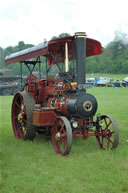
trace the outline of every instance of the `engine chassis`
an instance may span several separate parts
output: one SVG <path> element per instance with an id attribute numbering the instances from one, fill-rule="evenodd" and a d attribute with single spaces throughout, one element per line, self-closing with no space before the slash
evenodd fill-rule
<path id="1" fill-rule="evenodd" d="M 41 80 L 37 81 L 31 76 L 26 80 L 29 81 L 29 85 L 27 82 L 23 92 L 17 93 L 14 97 L 12 108 L 12 120 L 13 124 L 14 134 L 18 139 L 28 139 L 32 140 L 36 137 L 34 132 L 52 136 L 52 140 L 54 148 L 57 154 L 66 155 L 70 152 L 72 144 L 72 138 L 77 137 L 83 138 L 85 140 L 92 136 L 96 137 L 98 145 L 101 149 L 112 149 L 117 147 L 119 139 L 118 128 L 115 121 L 111 116 L 107 115 L 97 115 L 96 119 L 95 121 L 93 117 L 85 118 L 70 114 L 67 110 L 66 104 L 67 105 L 66 101 L 73 95 L 77 95 L 77 91 L 72 89 L 67 90 L 67 85 L 64 87 L 62 80 L 55 82 L 50 81 L 47 85 L 45 80 Z M 28 114 L 27 110 L 29 106 L 31 106 L 31 112 Z M 45 93 L 44 97 L 39 97 L 43 94 L 41 93 Z M 33 106 L 29 105 L 33 102 Z M 20 98 L 21 102 L 18 102 Z M 30 135 L 27 134 L 30 133 Z"/>

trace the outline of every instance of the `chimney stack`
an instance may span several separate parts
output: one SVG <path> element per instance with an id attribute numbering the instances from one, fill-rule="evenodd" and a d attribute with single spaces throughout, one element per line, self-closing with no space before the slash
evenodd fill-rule
<path id="1" fill-rule="evenodd" d="M 85 39 L 86 37 L 86 33 L 82 32 L 77 32 L 77 34 L 76 32 L 74 36 L 75 46 L 75 53 L 76 59 L 75 57 L 76 61 L 76 68 L 77 82 L 78 90 L 85 90 L 85 80 L 86 68 L 85 64 L 86 66 L 86 55 L 85 57 L 86 49 L 86 43 Z"/>

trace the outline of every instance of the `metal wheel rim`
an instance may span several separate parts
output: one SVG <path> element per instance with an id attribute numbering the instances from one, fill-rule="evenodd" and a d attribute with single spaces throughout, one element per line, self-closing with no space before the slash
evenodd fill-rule
<path id="1" fill-rule="evenodd" d="M 70 124 L 70 123 L 66 117 L 65 117 L 62 116 L 57 118 L 54 125 L 52 129 L 52 140 L 54 147 L 55 150 L 57 154 L 64 155 L 70 154 L 69 153 L 71 149 L 72 143 L 72 130 Z"/>

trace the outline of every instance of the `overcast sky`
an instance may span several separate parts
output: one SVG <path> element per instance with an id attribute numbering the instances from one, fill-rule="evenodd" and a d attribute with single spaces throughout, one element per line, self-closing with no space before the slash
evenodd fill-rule
<path id="1" fill-rule="evenodd" d="M 0 3 L 0 47 L 4 48 L 9 46 L 13 46 L 17 45 L 19 41 L 23 41 L 26 43 L 30 43 L 36 45 L 44 41 L 44 39 L 48 40 L 57 35 L 61 33 L 69 33 L 72 35 L 76 32 L 81 31 L 87 33 L 88 37 L 99 40 L 104 47 L 108 43 L 114 39 L 115 33 L 117 30 L 128 34 L 128 0 L 2 0 Z"/>

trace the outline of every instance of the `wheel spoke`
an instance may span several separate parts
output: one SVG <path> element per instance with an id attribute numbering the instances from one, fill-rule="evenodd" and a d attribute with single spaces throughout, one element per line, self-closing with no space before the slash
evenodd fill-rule
<path id="1" fill-rule="evenodd" d="M 61 140 L 62 138 L 64 141 L 66 137 L 67 139 L 67 135 L 66 132 L 60 135 Z"/>
<path id="2" fill-rule="evenodd" d="M 102 148 L 101 139 L 100 141 L 100 136 L 96 136 L 97 141 L 100 148 Z"/>
<path id="3" fill-rule="evenodd" d="M 27 123 L 27 120 L 23 118 L 24 119 L 22 119 L 24 123 Z"/>
<path id="4" fill-rule="evenodd" d="M 19 126 L 18 125 L 16 132 L 18 137 L 19 136 L 21 138 L 23 138 L 26 131 L 26 128 L 22 126 L 22 125 L 18 120 L 18 124 Z"/>
<path id="5" fill-rule="evenodd" d="M 19 126 L 17 130 L 17 135 L 20 136 L 21 131 L 22 127 L 19 123 Z"/>
<path id="6" fill-rule="evenodd" d="M 110 142 L 108 141 L 107 145 L 107 149 L 109 149 L 109 146 Z"/>
<path id="7" fill-rule="evenodd" d="M 21 104 L 20 106 L 16 100 L 15 102 L 16 106 L 21 109 Z"/>
<path id="8" fill-rule="evenodd" d="M 23 133 L 25 134 L 27 130 L 26 127 L 22 127 Z"/>
<path id="9" fill-rule="evenodd" d="M 66 150 L 66 146 L 67 142 L 65 140 L 64 142 L 64 152 Z"/>
<path id="10" fill-rule="evenodd" d="M 113 142 L 109 137 L 105 136 L 106 139 L 113 144 Z"/>
<path id="11" fill-rule="evenodd" d="M 18 95 L 18 97 L 21 99 L 19 100 L 23 102 L 23 98 L 22 95 Z"/>
<path id="12" fill-rule="evenodd" d="M 105 130 L 107 130 L 111 123 L 111 119 L 110 121 L 106 126 Z"/>
<path id="13" fill-rule="evenodd" d="M 60 130 L 60 134 L 62 131 L 66 131 L 64 129 L 64 124 L 63 122 L 61 129 Z"/>

